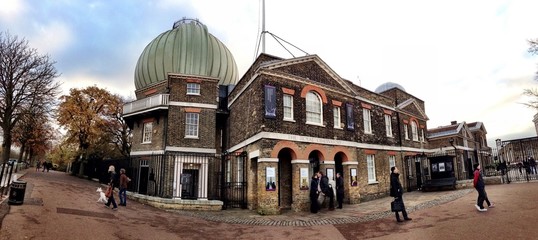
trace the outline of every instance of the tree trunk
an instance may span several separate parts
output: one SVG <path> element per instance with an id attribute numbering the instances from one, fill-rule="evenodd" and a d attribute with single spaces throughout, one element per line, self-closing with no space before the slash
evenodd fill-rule
<path id="1" fill-rule="evenodd" d="M 4 135 L 3 133 L 4 140 L 2 146 L 2 161 L 3 163 L 7 163 L 10 157 L 11 149 L 11 142 L 12 144 L 11 138 L 11 134 L 10 130 L 8 130 L 4 129 Z"/>

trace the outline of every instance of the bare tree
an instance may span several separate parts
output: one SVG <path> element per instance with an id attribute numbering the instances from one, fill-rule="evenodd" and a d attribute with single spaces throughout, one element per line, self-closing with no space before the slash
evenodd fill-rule
<path id="1" fill-rule="evenodd" d="M 130 157 L 131 141 L 131 130 L 125 121 L 122 116 L 123 106 L 127 101 L 120 96 L 116 95 L 112 95 L 113 100 L 110 107 L 114 110 L 110 112 L 110 116 L 108 116 L 108 120 L 105 124 L 103 128 L 106 133 L 110 134 L 112 139 L 112 143 L 122 156 L 126 157 Z"/>
<path id="2" fill-rule="evenodd" d="M 16 36 L 11 36 L 8 32 L 4 33 L 0 32 L 0 126 L 3 131 L 4 142 L 2 144 L 2 159 L 4 163 L 8 161 L 12 143 L 12 131 L 17 124 L 29 110 L 41 105 L 48 104 L 47 100 L 53 100 L 58 93 L 59 87 L 59 83 L 54 82 L 54 79 L 59 76 L 54 66 L 55 62 L 50 59 L 48 55 L 39 55 L 36 49 L 29 47 L 28 42 L 24 39 L 20 39 Z"/>

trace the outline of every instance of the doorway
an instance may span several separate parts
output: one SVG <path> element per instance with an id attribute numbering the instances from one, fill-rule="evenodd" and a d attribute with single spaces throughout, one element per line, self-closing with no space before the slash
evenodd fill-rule
<path id="1" fill-rule="evenodd" d="M 181 175 L 181 198 L 184 199 L 197 199 L 198 171 L 197 169 L 184 169 L 182 174 Z"/>
<path id="2" fill-rule="evenodd" d="M 291 150 L 286 148 L 281 150 L 278 155 L 279 162 L 278 163 L 278 183 L 279 205 L 281 209 L 291 209 L 293 199 L 292 186 L 292 166 L 291 162 L 292 158 L 292 154 Z"/>
<path id="3" fill-rule="evenodd" d="M 420 160 L 418 160 L 416 161 L 415 162 L 416 180 L 417 180 L 416 187 L 420 190 L 422 187 L 422 171 Z"/>

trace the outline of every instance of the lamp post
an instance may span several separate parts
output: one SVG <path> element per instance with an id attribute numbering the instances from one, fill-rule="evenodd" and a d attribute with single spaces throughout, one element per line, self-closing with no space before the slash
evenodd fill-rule
<path id="1" fill-rule="evenodd" d="M 454 148 L 454 160 L 453 165 L 455 166 L 460 166 L 458 165 L 457 156 L 457 149 L 454 143 L 454 138 L 450 138 L 449 141 L 450 145 Z M 460 167 L 458 167 L 458 175 L 457 179 L 460 179 L 461 175 L 460 174 L 461 171 Z"/>

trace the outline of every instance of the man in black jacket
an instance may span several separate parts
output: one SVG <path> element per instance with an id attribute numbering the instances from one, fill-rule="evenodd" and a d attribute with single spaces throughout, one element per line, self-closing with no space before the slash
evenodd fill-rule
<path id="1" fill-rule="evenodd" d="M 391 185 L 390 190 L 390 196 L 395 197 L 394 201 L 398 204 L 402 204 L 400 205 L 403 206 L 402 214 L 405 221 L 412 220 L 412 219 L 408 217 L 403 200 L 403 189 L 401 184 L 399 180 L 399 172 L 398 168 L 394 166 L 395 167 L 391 167 L 391 171 L 390 182 Z M 396 220 L 399 222 L 403 222 L 400 218 L 398 211 L 395 211 Z"/>
<path id="2" fill-rule="evenodd" d="M 328 177 L 324 175 L 322 171 L 318 171 L 318 176 L 320 176 L 320 187 L 322 192 L 325 196 L 329 198 L 329 210 L 331 211 L 335 210 L 334 205 L 334 192 L 331 186 L 329 186 L 329 181 Z"/>
<path id="3" fill-rule="evenodd" d="M 341 209 L 342 209 L 343 202 L 344 196 L 344 182 L 343 178 L 340 173 L 337 173 L 336 176 L 336 190 L 338 207 L 336 208 Z"/>

